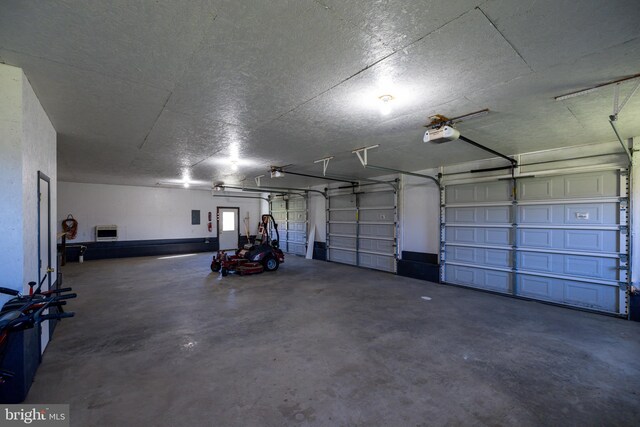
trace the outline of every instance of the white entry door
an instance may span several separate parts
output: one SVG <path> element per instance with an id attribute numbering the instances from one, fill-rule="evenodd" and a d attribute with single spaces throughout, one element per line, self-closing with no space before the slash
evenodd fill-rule
<path id="1" fill-rule="evenodd" d="M 238 249 L 239 243 L 239 208 L 236 207 L 226 208 L 219 207 L 217 212 L 218 232 L 219 250 L 233 250 Z"/>

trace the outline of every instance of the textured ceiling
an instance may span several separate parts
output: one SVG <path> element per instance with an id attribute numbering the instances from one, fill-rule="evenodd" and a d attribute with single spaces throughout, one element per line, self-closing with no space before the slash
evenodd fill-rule
<path id="1" fill-rule="evenodd" d="M 377 173 L 363 169 L 351 149 L 380 143 L 380 148 L 370 152 L 370 163 L 411 171 L 488 157 L 486 153 L 460 142 L 433 145 L 420 142 L 428 115 L 456 116 L 489 107 L 491 114 L 458 125 L 462 133 L 483 144 L 510 154 L 614 140 L 607 118 L 613 106 L 612 88 L 564 101 L 554 101 L 552 97 L 640 72 L 640 3 L 636 0 L 593 1 L 545 0 L 539 1 L 489 0 L 386 1 L 282 0 L 245 2 L 217 0 L 110 2 L 3 0 L 0 4 L 0 61 L 23 68 L 59 134 L 58 153 L 59 179 L 70 181 L 146 185 L 180 179 L 186 167 L 194 181 L 237 183 L 266 173 L 270 165 L 290 165 L 291 170 L 320 174 L 323 168 L 313 160 L 335 155 L 327 172 L 334 175 L 368 177 Z M 640 136 L 640 97 L 638 93 L 623 110 L 618 124 L 623 137 Z M 307 185 L 323 181 L 289 176 L 279 182 L 264 178 L 265 185 Z M 392 94 L 391 114 L 381 115 L 379 95 Z M 634 87 L 632 82 L 620 86 L 622 97 Z"/>

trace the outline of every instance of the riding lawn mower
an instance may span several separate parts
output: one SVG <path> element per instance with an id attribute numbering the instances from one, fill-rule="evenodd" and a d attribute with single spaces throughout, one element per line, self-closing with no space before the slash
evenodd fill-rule
<path id="1" fill-rule="evenodd" d="M 278 225 L 271 214 L 266 214 L 261 217 L 256 237 L 253 243 L 248 243 L 242 248 L 236 251 L 235 255 L 229 255 L 223 251 L 218 251 L 212 260 L 211 267 L 212 272 L 220 272 L 222 276 L 227 276 L 229 272 L 242 275 L 257 274 L 267 270 L 269 272 L 277 270 L 280 264 L 284 262 L 284 254 L 279 247 L 279 238 Z M 270 228 L 270 223 L 276 235 L 276 239 L 272 239 Z"/>

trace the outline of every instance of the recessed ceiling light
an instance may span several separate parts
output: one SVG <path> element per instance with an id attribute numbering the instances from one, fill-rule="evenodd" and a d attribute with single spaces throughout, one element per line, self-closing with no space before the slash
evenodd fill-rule
<path id="1" fill-rule="evenodd" d="M 237 161 L 231 161 L 231 168 L 233 171 L 237 171 L 238 170 L 238 166 Z"/>

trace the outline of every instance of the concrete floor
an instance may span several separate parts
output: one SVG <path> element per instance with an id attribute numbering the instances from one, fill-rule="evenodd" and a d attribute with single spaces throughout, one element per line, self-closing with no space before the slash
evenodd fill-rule
<path id="1" fill-rule="evenodd" d="M 640 424 L 640 324 L 603 316 L 335 264 L 290 257 L 278 272 L 246 277 L 230 276 L 221 280 L 209 271 L 209 254 L 171 259 L 144 258 L 87 262 L 64 266 L 65 286 L 73 286 L 80 296 L 70 304 L 78 316 L 61 323 L 41 365 L 27 402 L 71 404 L 72 426 L 121 426 L 162 425 L 271 426 L 294 425 L 333 426 L 361 425 L 410 426 L 457 424 L 496 425 L 636 425 Z"/>

